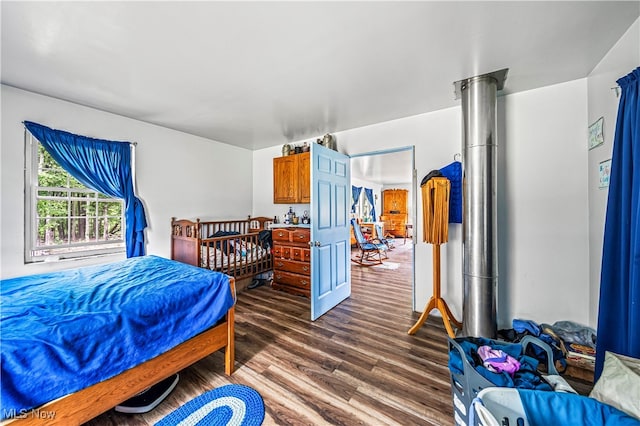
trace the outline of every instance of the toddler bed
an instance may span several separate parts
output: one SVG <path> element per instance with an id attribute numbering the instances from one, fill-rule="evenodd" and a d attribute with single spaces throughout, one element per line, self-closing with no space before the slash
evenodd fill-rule
<path id="1" fill-rule="evenodd" d="M 228 276 L 154 256 L 142 256 L 108 264 L 3 280 L 0 295 L 2 328 L 1 401 L 2 419 L 20 424 L 51 424 L 78 425 L 98 415 L 219 349 L 225 348 L 225 372 L 230 375 L 233 370 L 234 301 L 235 281 Z"/>
<path id="2" fill-rule="evenodd" d="M 171 258 L 184 263 L 224 273 L 238 280 L 251 277 L 272 270 L 272 260 L 270 242 L 270 231 L 268 227 L 272 222 L 272 218 L 262 217 L 249 218 L 238 220 L 206 221 L 181 219 L 172 218 L 172 233 Z"/>

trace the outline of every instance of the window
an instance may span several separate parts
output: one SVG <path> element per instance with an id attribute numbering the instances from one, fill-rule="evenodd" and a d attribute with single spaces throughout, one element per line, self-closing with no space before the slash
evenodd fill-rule
<path id="1" fill-rule="evenodd" d="M 371 209 L 371 205 L 365 193 L 364 188 L 355 207 L 356 211 L 355 216 L 367 222 L 371 219 L 370 215 Z"/>
<path id="2" fill-rule="evenodd" d="M 115 199 L 87 188 L 62 168 L 30 133 L 26 131 L 25 176 L 25 262 L 32 262 L 79 257 L 125 251 L 124 234 L 124 202 L 120 199 Z"/>
<path id="3" fill-rule="evenodd" d="M 370 214 L 371 210 L 371 205 L 364 191 L 364 189 L 359 200 L 360 208 L 361 213 L 362 211 L 362 216 L 361 216 L 366 222 L 370 222 L 372 218 Z"/>

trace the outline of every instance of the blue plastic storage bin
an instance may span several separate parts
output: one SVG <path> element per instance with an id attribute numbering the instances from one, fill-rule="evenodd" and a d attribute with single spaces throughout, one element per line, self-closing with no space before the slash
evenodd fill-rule
<path id="1" fill-rule="evenodd" d="M 459 353 L 462 361 L 463 370 L 463 374 L 457 374 L 450 369 L 451 387 L 454 412 L 454 424 L 460 426 L 464 426 L 468 425 L 471 403 L 481 390 L 490 387 L 496 387 L 496 385 L 478 373 L 468 361 L 462 348 L 459 344 L 467 338 L 457 338 L 453 339 L 449 338 L 449 352 L 456 351 Z M 532 336 L 526 336 L 518 343 L 512 343 L 495 340 L 491 340 L 490 342 L 502 345 L 521 345 L 523 354 L 525 352 L 528 345 L 533 344 L 543 349 L 547 355 L 547 369 L 546 374 L 553 375 L 558 374 L 553 362 L 553 356 L 551 348 L 545 343 L 539 339 Z M 476 420 L 475 425 L 479 424 Z"/>
<path id="2" fill-rule="evenodd" d="M 482 426 L 502 425 L 507 426 L 540 426 L 563 425 L 602 426 L 640 426 L 640 420 L 609 405 L 589 397 L 570 393 L 558 392 L 549 392 L 521 389 L 498 387 L 484 389 L 478 393 L 478 398 L 472 404 L 470 416 L 474 418 L 472 424 Z"/>

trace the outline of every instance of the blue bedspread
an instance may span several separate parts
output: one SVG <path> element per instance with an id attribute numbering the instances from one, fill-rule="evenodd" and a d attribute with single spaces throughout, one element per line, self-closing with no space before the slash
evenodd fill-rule
<path id="1" fill-rule="evenodd" d="M 223 317 L 234 302 L 226 275 L 155 256 L 143 256 L 109 264 L 4 280 L 0 281 L 1 331 L 1 406 L 2 418 L 36 407 L 44 403 L 107 379 L 167 351 L 210 327 Z"/>

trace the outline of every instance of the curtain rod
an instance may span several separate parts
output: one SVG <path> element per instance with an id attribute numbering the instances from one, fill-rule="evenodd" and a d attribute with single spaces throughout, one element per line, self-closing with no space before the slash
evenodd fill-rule
<path id="1" fill-rule="evenodd" d="M 610 89 L 615 91 L 615 94 L 617 98 L 620 96 L 620 88 L 621 90 L 620 86 L 614 86 L 616 87 L 611 87 Z"/>
<path id="2" fill-rule="evenodd" d="M 131 142 L 128 142 L 130 145 L 137 146 L 138 143 L 135 141 Z M 93 137 L 78 135 L 80 136 L 92 139 L 99 139 Z M 25 121 L 24 120 L 20 123 L 22 123 L 26 131 L 27 129 L 25 125 Z M 71 133 L 65 130 L 53 129 L 51 129 L 54 130 L 58 130 L 67 133 Z M 43 125 L 38 123 L 34 123 L 45 127 L 47 127 Z M 118 142 L 117 140 L 116 142 Z"/>

